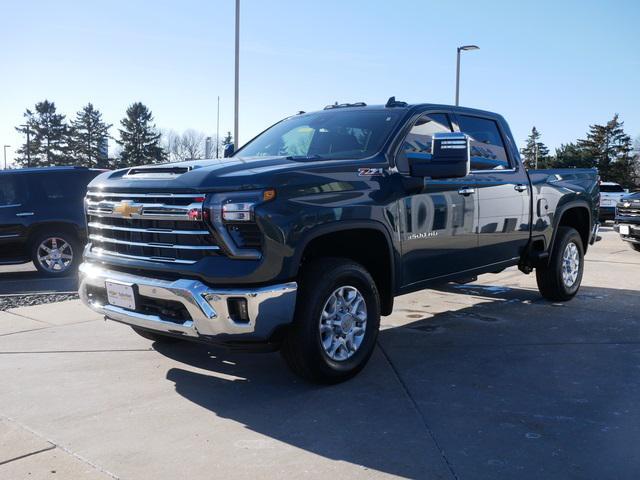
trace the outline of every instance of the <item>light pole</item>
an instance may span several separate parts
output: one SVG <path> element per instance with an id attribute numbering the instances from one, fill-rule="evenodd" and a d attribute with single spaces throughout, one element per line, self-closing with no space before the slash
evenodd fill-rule
<path id="1" fill-rule="evenodd" d="M 11 145 L 4 145 L 4 170 L 8 169 L 7 168 L 7 148 L 11 147 L 9 146 Z"/>
<path id="2" fill-rule="evenodd" d="M 220 98 L 218 95 L 217 100 L 217 114 L 216 135 L 216 159 L 220 158 L 219 157 L 219 143 L 220 145 L 219 138 L 219 131 L 220 111 Z"/>
<path id="3" fill-rule="evenodd" d="M 240 0 L 236 0 L 235 25 L 235 96 L 234 103 L 235 101 L 234 122 L 234 145 L 236 151 L 239 146 L 238 138 L 239 122 L 238 118 L 239 112 L 239 44 L 240 14 Z"/>
<path id="4" fill-rule="evenodd" d="M 458 106 L 459 104 L 459 96 L 460 74 L 460 65 L 461 51 L 477 50 L 480 48 L 475 45 L 465 45 L 457 48 L 457 59 L 456 80 L 456 84 L 455 105 Z"/>

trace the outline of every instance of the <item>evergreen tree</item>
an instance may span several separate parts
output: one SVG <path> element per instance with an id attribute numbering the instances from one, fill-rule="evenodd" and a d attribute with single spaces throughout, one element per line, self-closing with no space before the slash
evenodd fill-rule
<path id="1" fill-rule="evenodd" d="M 107 167 L 107 162 L 106 154 L 104 146 L 109 137 L 108 130 L 113 125 L 103 122 L 101 112 L 94 108 L 93 104 L 89 103 L 76 114 L 76 118 L 71 122 L 70 143 L 71 150 L 77 164 L 89 167 Z"/>
<path id="2" fill-rule="evenodd" d="M 29 128 L 30 138 L 29 154 L 31 158 L 30 166 L 43 166 L 66 165 L 73 161 L 69 154 L 69 129 L 66 123 L 64 115 L 56 113 L 55 103 L 45 100 L 35 105 L 35 111 L 27 109 L 24 115 Z M 21 165 L 27 165 L 27 142 L 17 150 L 18 157 L 15 161 Z M 27 127 L 20 126 L 15 129 L 26 135 Z"/>
<path id="3" fill-rule="evenodd" d="M 624 184 L 628 184 L 633 175 L 632 170 L 632 145 L 630 136 L 624 132 L 624 122 L 620 122 L 618 114 L 615 114 L 613 118 L 604 125 L 595 124 L 590 126 L 586 139 L 578 141 L 578 146 L 584 153 L 586 157 L 592 158 L 600 173 L 603 180 L 612 181 Z"/>
<path id="4" fill-rule="evenodd" d="M 223 147 L 230 144 L 233 144 L 233 138 L 231 132 L 227 132 L 222 141 L 222 143 Z"/>
<path id="5" fill-rule="evenodd" d="M 153 117 L 151 111 L 142 103 L 136 102 L 127 109 L 125 118 L 121 120 L 122 129 L 119 129 L 120 139 L 116 142 L 123 148 L 120 157 L 120 162 L 122 166 L 131 166 L 145 164 L 157 163 L 166 161 L 167 155 L 165 151 L 160 144 L 161 135 L 157 130 L 153 122 Z"/>
<path id="6" fill-rule="evenodd" d="M 534 125 L 527 139 L 526 146 L 520 150 L 523 158 L 523 162 L 526 168 L 531 169 L 540 169 L 549 168 L 550 164 L 549 149 L 543 142 L 539 141 L 541 136 L 541 135 Z"/>
<path id="7" fill-rule="evenodd" d="M 570 143 L 568 144 L 563 144 L 558 148 L 556 150 L 555 158 L 553 161 L 553 168 L 594 168 L 596 165 L 592 157 L 575 143 Z"/>

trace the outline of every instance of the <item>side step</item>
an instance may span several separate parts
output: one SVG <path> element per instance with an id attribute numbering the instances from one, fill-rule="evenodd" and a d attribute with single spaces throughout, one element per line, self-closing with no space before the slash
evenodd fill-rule
<path id="1" fill-rule="evenodd" d="M 465 284 L 473 282 L 474 282 L 479 278 L 476 276 L 472 276 L 470 277 L 461 278 L 459 279 L 454 281 L 454 283 L 459 284 Z"/>

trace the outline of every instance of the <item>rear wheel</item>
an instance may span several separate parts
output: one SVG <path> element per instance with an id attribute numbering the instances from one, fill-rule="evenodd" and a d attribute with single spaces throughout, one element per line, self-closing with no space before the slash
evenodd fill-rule
<path id="1" fill-rule="evenodd" d="M 180 341 L 182 339 L 167 335 L 163 335 L 158 333 L 146 330 L 136 327 L 131 327 L 137 334 L 144 338 L 155 342 L 167 344 L 175 343 Z"/>
<path id="2" fill-rule="evenodd" d="M 294 322 L 284 341 L 281 352 L 289 367 L 298 375 L 308 380 L 319 383 L 337 383 L 353 377 L 365 366 L 374 349 L 380 322 L 380 300 L 374 280 L 364 267 L 347 259 L 325 258 L 314 262 L 304 269 L 300 282 Z"/>
<path id="3" fill-rule="evenodd" d="M 76 235 L 68 231 L 44 231 L 39 233 L 33 237 L 30 243 L 30 252 L 33 263 L 38 270 L 45 275 L 53 277 L 69 275 L 77 269 L 82 254 L 81 250 L 82 246 Z"/>
<path id="4" fill-rule="evenodd" d="M 584 267 L 584 250 L 581 237 L 574 228 L 561 226 L 558 230 L 549 262 L 546 266 L 536 268 L 536 275 L 537 283 L 540 293 L 547 299 L 553 301 L 565 301 L 570 299 L 578 292 L 582 279 Z"/>

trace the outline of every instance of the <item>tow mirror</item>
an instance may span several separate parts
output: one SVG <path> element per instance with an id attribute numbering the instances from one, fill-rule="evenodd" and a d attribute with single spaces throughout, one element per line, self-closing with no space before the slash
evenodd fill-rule
<path id="1" fill-rule="evenodd" d="M 224 146 L 224 150 L 223 152 L 224 158 L 228 158 L 233 156 L 235 150 L 233 142 L 229 144 L 227 144 Z"/>
<path id="2" fill-rule="evenodd" d="M 434 133 L 432 140 L 432 146 L 431 155 L 421 154 L 416 155 L 411 153 L 407 153 L 411 175 L 418 177 L 429 177 L 433 179 L 458 178 L 464 177 L 468 175 L 470 171 L 470 150 L 469 137 L 463 133 L 457 132 L 453 133 Z"/>

